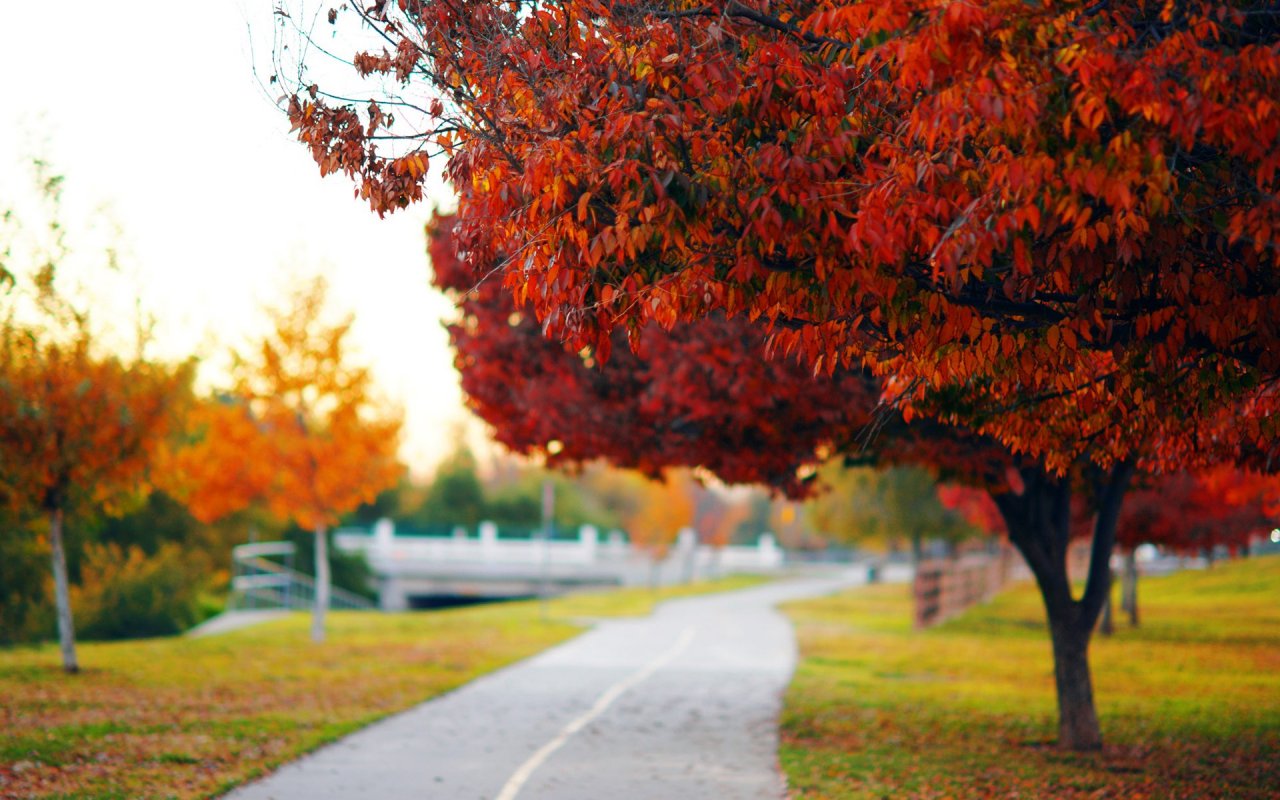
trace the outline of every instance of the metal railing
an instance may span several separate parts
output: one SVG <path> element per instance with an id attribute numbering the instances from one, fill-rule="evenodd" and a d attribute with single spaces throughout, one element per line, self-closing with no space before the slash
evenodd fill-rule
<path id="1" fill-rule="evenodd" d="M 315 598 L 315 579 L 292 569 L 292 559 L 297 547 L 289 542 L 261 542 L 235 546 L 232 552 L 234 569 L 228 606 L 228 610 L 273 609 L 310 609 Z M 367 598 L 331 585 L 329 608 L 341 610 L 364 610 L 377 608 L 375 604 Z M 284 564 L 270 560 L 274 557 L 284 558 Z"/>

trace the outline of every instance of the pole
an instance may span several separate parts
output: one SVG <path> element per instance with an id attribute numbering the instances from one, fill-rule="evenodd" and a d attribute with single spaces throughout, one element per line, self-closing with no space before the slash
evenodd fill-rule
<path id="1" fill-rule="evenodd" d="M 540 611 L 543 622 L 548 621 L 549 571 L 550 551 L 554 510 L 554 485 L 550 477 L 544 479 L 542 495 L 542 524 L 541 529 L 542 547 L 539 588 Z"/>

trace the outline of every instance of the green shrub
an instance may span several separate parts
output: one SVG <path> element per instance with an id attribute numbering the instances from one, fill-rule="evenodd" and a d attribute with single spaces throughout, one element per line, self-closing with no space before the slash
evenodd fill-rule
<path id="1" fill-rule="evenodd" d="M 47 545 L 27 530 L 21 528 L 10 518 L 0 518 L 0 586 L 0 646 L 31 642 L 50 637 L 53 631 L 52 579 Z"/>
<path id="2" fill-rule="evenodd" d="M 202 611 L 199 599 L 204 571 L 175 544 L 163 544 L 153 556 L 148 556 L 138 547 L 130 547 L 127 551 L 114 544 L 92 544 L 87 546 L 82 564 L 80 584 L 72 589 L 72 604 L 77 630 L 85 639 L 118 639 L 168 635 L 181 632 L 200 620 Z"/>

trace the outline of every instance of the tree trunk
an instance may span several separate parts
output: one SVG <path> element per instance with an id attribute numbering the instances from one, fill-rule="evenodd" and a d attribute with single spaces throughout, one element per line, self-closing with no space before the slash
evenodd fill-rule
<path id="1" fill-rule="evenodd" d="M 1011 540 L 1033 572 L 1045 606 L 1054 653 L 1055 680 L 1059 714 L 1059 746 L 1079 752 L 1101 748 L 1101 735 L 1094 701 L 1088 661 L 1088 644 L 1110 590 L 1110 560 L 1121 503 L 1133 470 L 1128 462 L 1117 465 L 1097 487 L 1098 500 L 1086 587 L 1081 599 L 1073 598 L 1067 566 L 1067 552 L 1070 541 L 1070 487 L 1066 480 L 1050 476 L 1037 466 L 1021 468 L 1024 489 L 1021 494 L 1008 493 L 991 495 L 1004 518 Z"/>
<path id="2" fill-rule="evenodd" d="M 328 555 L 326 526 L 320 525 L 315 530 L 315 588 L 311 630 L 311 640 L 318 643 L 325 641 L 325 615 L 329 606 L 330 584 L 330 567 Z"/>
<path id="3" fill-rule="evenodd" d="M 77 673 L 79 669 L 75 647 L 75 634 L 69 595 L 69 585 L 63 539 L 63 510 L 57 509 L 50 513 L 50 538 L 55 589 L 57 624 L 63 667 L 67 673 Z"/>
<path id="4" fill-rule="evenodd" d="M 1051 623 L 1059 717 L 1059 745 L 1072 750 L 1098 750 L 1102 742 L 1093 694 L 1088 656 L 1088 648 L 1092 624 L 1081 630 L 1080 620 L 1073 621 L 1068 618 Z"/>
<path id="5" fill-rule="evenodd" d="M 1132 627 L 1138 627 L 1139 623 L 1138 596 L 1138 582 L 1139 574 L 1134 550 L 1130 550 L 1125 557 L 1122 584 L 1122 607 L 1128 615 Z"/>
<path id="6" fill-rule="evenodd" d="M 1113 591 L 1109 589 L 1105 598 L 1098 630 L 1102 635 L 1110 637 L 1114 631 L 1113 608 Z M 1114 585 L 1114 574 L 1111 575 L 1111 585 Z"/>

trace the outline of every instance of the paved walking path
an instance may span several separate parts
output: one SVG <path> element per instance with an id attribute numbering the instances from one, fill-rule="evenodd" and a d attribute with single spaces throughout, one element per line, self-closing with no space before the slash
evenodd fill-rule
<path id="1" fill-rule="evenodd" d="M 193 638 L 220 634 L 252 626 L 288 615 L 290 611 L 286 609 L 263 609 L 253 610 L 227 611 L 209 619 L 186 632 L 186 636 Z"/>
<path id="2" fill-rule="evenodd" d="M 785 784 L 777 766 L 777 719 L 781 697 L 795 664 L 795 644 L 790 624 L 773 606 L 782 601 L 828 593 L 862 581 L 866 571 L 859 569 L 832 577 L 792 580 L 747 590 L 668 602 L 649 618 L 605 622 L 580 637 L 351 735 L 227 796 L 233 800 L 289 800 L 435 798 L 454 800 L 673 800 L 700 798 L 730 800 L 785 797 Z"/>

